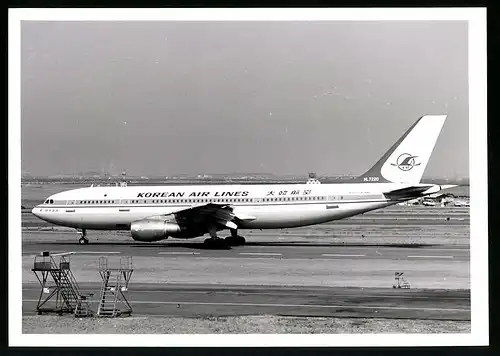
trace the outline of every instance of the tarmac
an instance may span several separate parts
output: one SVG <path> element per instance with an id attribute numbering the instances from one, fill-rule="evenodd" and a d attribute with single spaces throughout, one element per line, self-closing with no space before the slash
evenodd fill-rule
<path id="1" fill-rule="evenodd" d="M 470 261 L 470 250 L 468 245 L 445 246 L 439 245 L 417 244 L 380 244 L 367 242 L 355 244 L 328 242 L 319 243 L 300 241 L 289 241 L 247 242 L 244 246 L 228 247 L 219 249 L 209 248 L 203 243 L 203 239 L 191 242 L 136 243 L 132 240 L 127 241 L 97 242 L 86 245 L 79 245 L 76 240 L 76 233 L 59 233 L 60 242 L 47 241 L 47 233 L 28 233 L 40 242 L 23 242 L 23 256 L 33 256 L 43 251 L 50 251 L 54 253 L 73 253 L 79 255 L 126 255 L 140 257 L 173 257 L 177 256 L 195 258 L 207 257 L 212 258 L 259 258 L 290 259 L 337 259 L 360 260 L 420 260 L 433 261 L 447 259 L 454 261 Z"/>
<path id="2" fill-rule="evenodd" d="M 375 318 L 450 320 L 470 321 L 470 293 L 466 290 L 422 290 L 379 288 L 326 288 L 316 287 L 302 288 L 267 286 L 216 286 L 208 284 L 193 285 L 185 284 L 152 284 L 130 283 L 127 298 L 133 309 L 133 316 L 159 316 L 192 318 L 230 316 L 259 315 L 304 316 Z M 35 307 L 40 293 L 40 286 L 32 285 L 23 287 L 23 315 L 36 315 Z M 91 308 L 95 311 L 97 307 L 98 292 L 100 288 L 100 283 L 80 284 L 82 294 L 96 293 Z"/>

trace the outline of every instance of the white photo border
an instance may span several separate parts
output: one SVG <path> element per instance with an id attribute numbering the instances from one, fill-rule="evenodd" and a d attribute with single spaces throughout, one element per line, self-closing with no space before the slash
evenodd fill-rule
<path id="1" fill-rule="evenodd" d="M 319 8 L 203 9 L 179 9 L 175 8 L 153 9 L 114 9 L 9 9 L 8 55 L 9 59 L 9 124 L 8 134 L 9 156 L 9 249 L 8 253 L 9 269 L 9 346 L 227 346 L 436 346 L 489 345 L 488 286 L 488 221 L 487 176 L 486 47 L 486 8 Z M 288 335 L 284 334 L 250 335 L 51 335 L 22 334 L 22 284 L 21 197 L 21 147 L 20 143 L 21 103 L 20 59 L 21 21 L 53 21 L 239 21 L 243 20 L 268 21 L 414 21 L 436 20 L 441 21 L 467 21 L 469 32 L 469 122 L 470 186 L 471 260 L 470 264 L 471 292 L 471 334 L 386 334 Z"/>

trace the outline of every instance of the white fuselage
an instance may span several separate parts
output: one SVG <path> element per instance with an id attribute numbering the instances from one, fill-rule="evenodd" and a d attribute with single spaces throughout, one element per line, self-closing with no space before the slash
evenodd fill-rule
<path id="1" fill-rule="evenodd" d="M 33 209 L 33 213 L 40 218 L 54 224 L 81 229 L 110 230 L 129 230 L 132 222 L 146 218 L 170 213 L 209 203 L 231 205 L 237 215 L 251 217 L 242 221 L 238 227 L 245 229 L 272 229 L 298 227 L 322 223 L 347 217 L 396 204 L 402 200 L 390 200 L 382 193 L 411 186 L 406 184 L 380 183 L 344 184 L 301 184 L 279 185 L 203 185 L 181 186 L 129 186 L 123 187 L 109 186 L 75 189 L 53 195 L 44 202 Z"/>

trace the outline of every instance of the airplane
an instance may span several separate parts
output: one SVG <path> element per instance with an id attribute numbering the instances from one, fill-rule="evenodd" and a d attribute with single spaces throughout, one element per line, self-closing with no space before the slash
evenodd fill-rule
<path id="1" fill-rule="evenodd" d="M 210 246 L 235 246 L 245 244 L 245 238 L 237 233 L 241 229 L 278 229 L 300 227 L 324 223 L 357 215 L 435 193 L 456 186 L 421 183 L 421 179 L 443 126 L 447 115 L 425 115 L 418 119 L 390 149 L 363 175 L 341 183 L 309 184 L 208 185 L 120 186 L 87 187 L 60 192 L 49 197 L 42 203 L 33 208 L 32 213 L 40 219 L 61 226 L 75 228 L 80 234 L 79 244 L 89 244 L 86 230 L 129 230 L 134 241 L 155 242 L 169 238 L 186 239 L 200 237 L 208 233 L 210 237 L 203 241 Z M 232 235 L 220 239 L 217 232 L 228 229 Z"/>
<path id="2" fill-rule="evenodd" d="M 436 202 L 434 201 L 425 200 L 421 203 L 425 206 L 435 206 L 436 204 Z"/>

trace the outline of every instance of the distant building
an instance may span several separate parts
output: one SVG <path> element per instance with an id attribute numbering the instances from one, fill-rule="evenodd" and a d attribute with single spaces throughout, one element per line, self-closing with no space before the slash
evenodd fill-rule
<path id="1" fill-rule="evenodd" d="M 306 184 L 321 184 L 321 183 L 316 177 L 316 173 L 309 173 L 309 177 L 307 181 L 306 180 Z"/>

